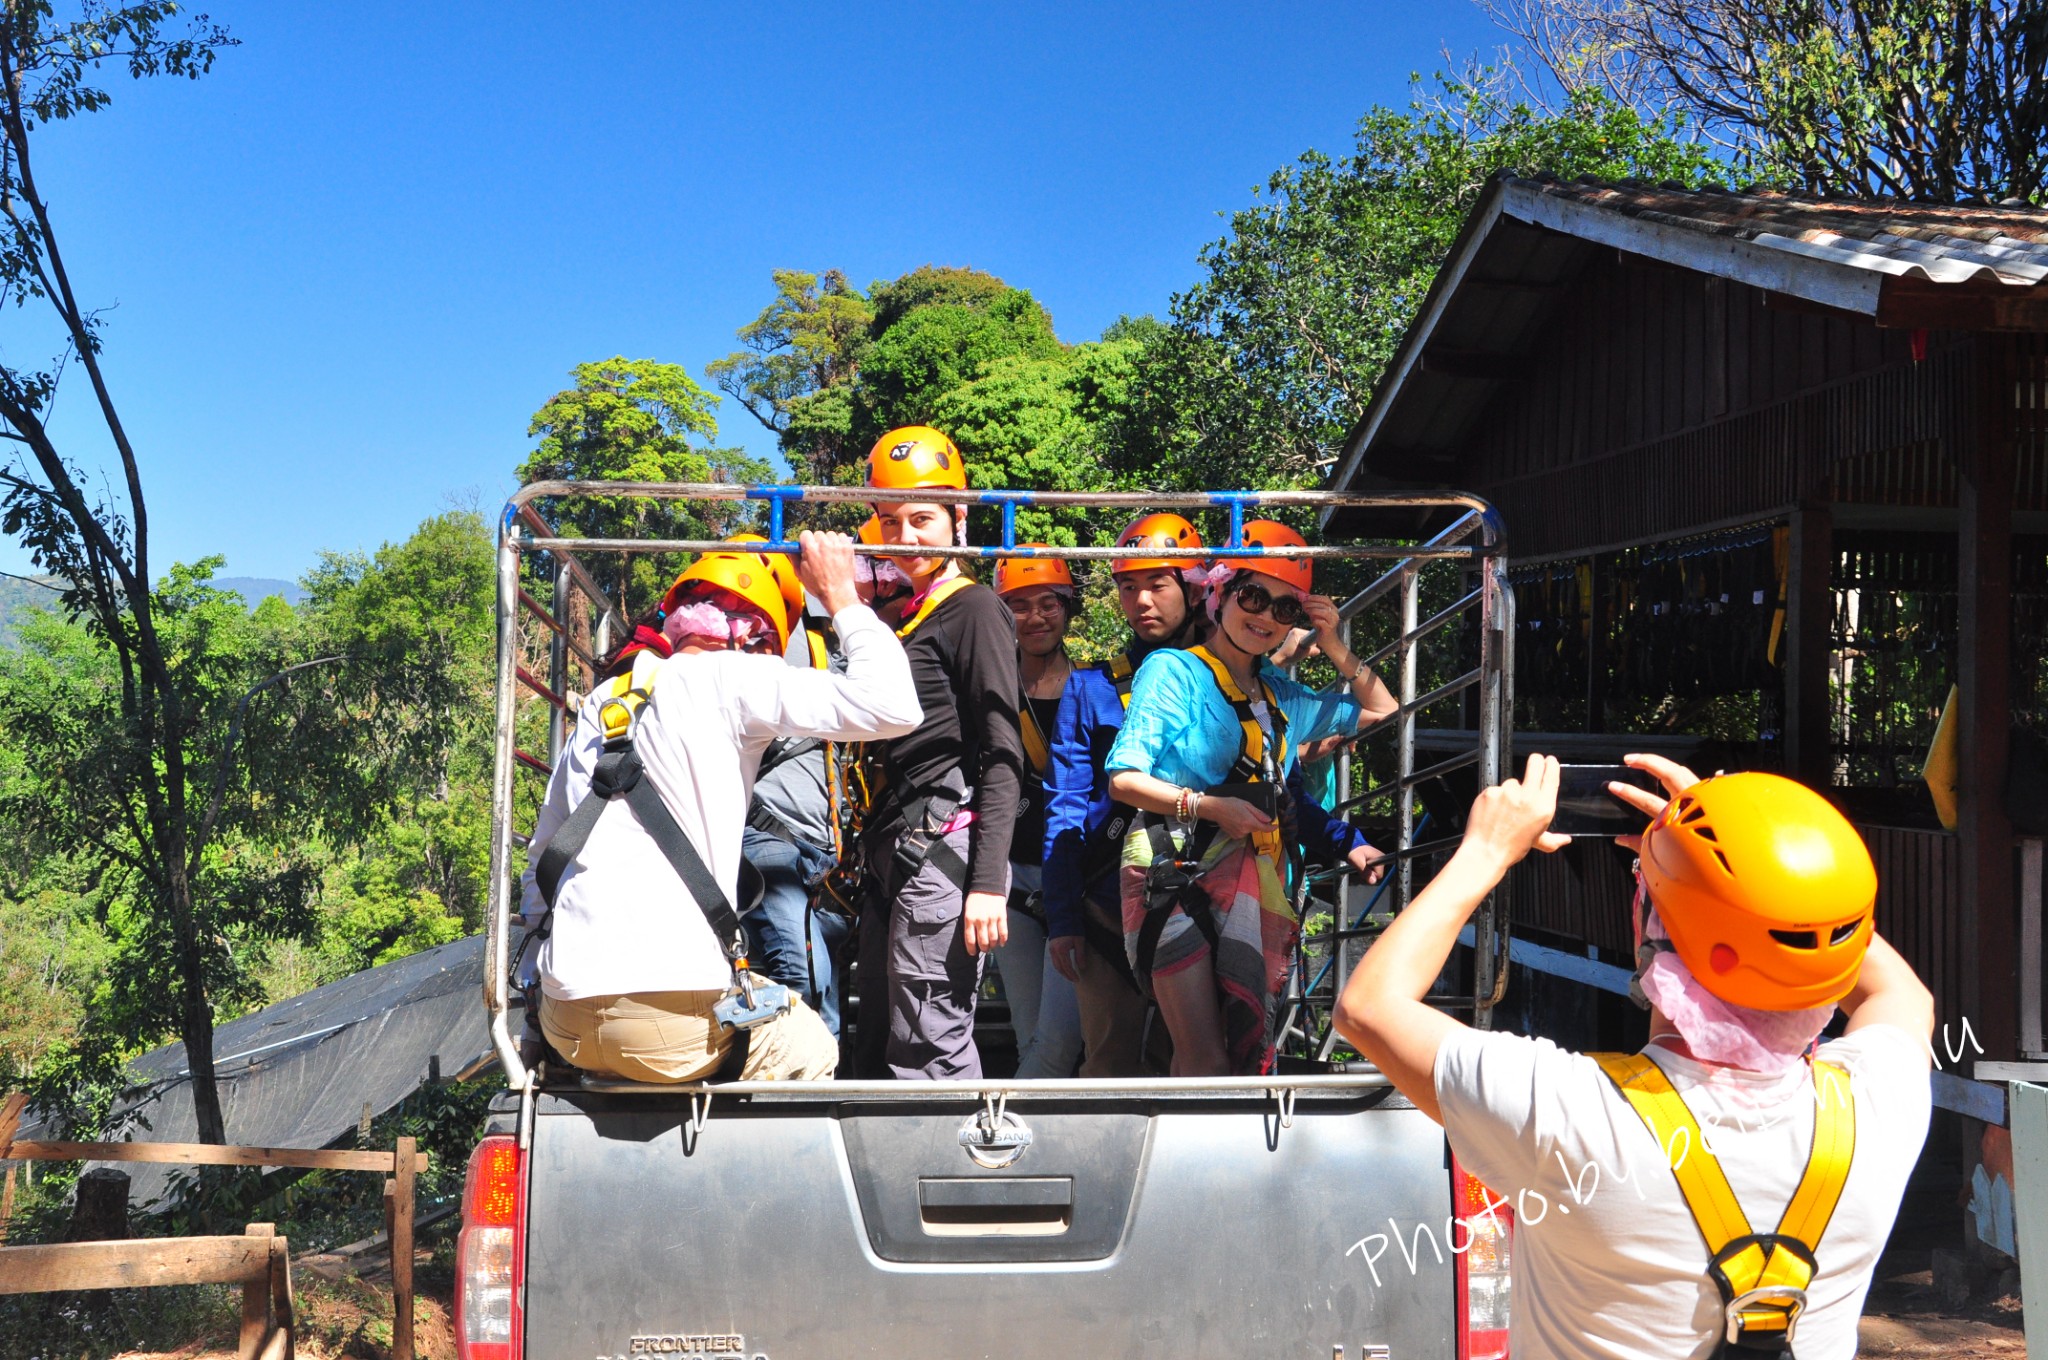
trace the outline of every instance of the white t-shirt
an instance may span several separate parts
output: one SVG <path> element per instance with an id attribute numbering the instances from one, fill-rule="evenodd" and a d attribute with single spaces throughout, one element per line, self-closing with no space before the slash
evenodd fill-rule
<path id="1" fill-rule="evenodd" d="M 923 719 L 907 658 L 893 633 L 864 605 L 854 605 L 833 618 L 848 663 L 844 674 L 793 667 L 779 657 L 720 652 L 676 655 L 663 662 L 634 736 L 645 773 L 729 900 L 736 895 L 743 826 L 761 753 L 778 736 L 805 735 L 852 741 L 885 739 L 909 732 Z M 659 848 L 625 806 L 613 806 L 598 819 L 583 849 L 561 878 L 550 933 L 538 958 L 543 993 L 562 1001 L 614 994 L 723 989 L 731 980 L 730 967 L 706 920 Z M 587 794 L 603 740 L 597 713 L 603 701 L 594 695 L 579 710 L 575 731 L 556 766 L 537 822 L 523 883 L 522 914 L 533 922 L 546 910 L 533 873 L 541 851 Z"/>
<path id="2" fill-rule="evenodd" d="M 1522 1036 L 1465 1030 L 1444 1041 L 1433 1079 L 1451 1146 L 1462 1166 L 1517 1209 L 1512 1256 L 1511 1350 L 1518 1360 L 1552 1357 L 1710 1357 L 1723 1327 L 1720 1295 L 1706 1273 L 1707 1251 L 1669 1167 L 1683 1147 L 1667 1152 L 1593 1059 Z M 1799 1360 L 1845 1360 L 1856 1353 L 1858 1321 L 1874 1268 L 1927 1132 L 1930 1113 L 1929 1061 L 1925 1046 L 1895 1026 L 1873 1025 L 1821 1047 L 1819 1056 L 1847 1071 L 1856 1120 L 1854 1155 L 1846 1187 L 1816 1252 L 1818 1267 L 1794 1340 Z M 1774 1076 L 1703 1064 L 1653 1042 L 1647 1049 L 1691 1110 L 1755 1232 L 1774 1230 L 1807 1164 L 1813 1134 L 1815 1085 L 1806 1064 Z"/>

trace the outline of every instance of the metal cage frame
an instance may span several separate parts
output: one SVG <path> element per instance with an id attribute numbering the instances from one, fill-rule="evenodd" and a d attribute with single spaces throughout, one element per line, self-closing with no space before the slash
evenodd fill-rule
<path id="1" fill-rule="evenodd" d="M 919 489 L 918 501 L 998 511 L 1001 543 L 940 548 L 859 544 L 861 555 L 975 558 L 1036 557 L 1103 562 L 1127 553 L 1114 547 L 1018 546 L 1015 519 L 1018 509 L 1221 510 L 1230 520 L 1225 544 L 1200 548 L 1146 548 L 1148 556 L 1197 562 L 1274 556 L 1389 561 L 1387 572 L 1339 606 L 1346 637 L 1358 614 L 1392 594 L 1400 611 L 1399 634 L 1365 661 L 1376 667 L 1393 660 L 1398 709 L 1346 744 L 1339 769 L 1348 790 L 1351 745 L 1391 729 L 1398 749 L 1398 777 L 1341 803 L 1340 812 L 1392 792 L 1398 811 L 1398 838 L 1382 894 L 1391 889 L 1395 914 L 1413 900 L 1415 859 L 1447 850 L 1455 838 L 1417 842 L 1416 788 L 1427 780 L 1474 765 L 1482 788 L 1500 782 L 1511 727 L 1513 595 L 1508 585 L 1504 527 L 1495 509 L 1480 497 L 1456 492 L 1221 491 L 1202 493 L 1098 493 Z M 788 504 L 872 504 L 878 493 L 866 487 L 544 480 L 523 486 L 503 508 L 497 548 L 497 624 L 490 865 L 484 995 L 493 1046 L 511 1087 L 531 1093 L 534 1079 L 510 1030 L 514 884 L 513 786 L 520 765 L 549 775 L 566 733 L 571 656 L 594 671 L 612 630 L 629 624 L 577 557 L 580 552 L 639 554 L 710 551 L 729 546 L 724 540 L 591 539 L 559 535 L 532 503 L 543 498 L 604 497 L 711 503 L 765 503 L 767 541 L 749 545 L 749 551 L 796 553 L 798 544 L 784 535 Z M 1382 1085 L 1385 1078 L 1370 1070 L 1343 1074 L 1190 1079 L 1145 1077 L 1119 1081 L 997 1080 L 921 1083 L 849 1081 L 816 1084 L 843 1095 L 943 1094 L 979 1097 L 1006 1090 L 1182 1094 L 1239 1090 L 1269 1092 L 1289 1108 L 1295 1091 Z M 1241 543 L 1246 510 L 1291 507 L 1326 512 L 1340 508 L 1455 512 L 1454 522 L 1424 543 L 1327 543 L 1275 552 Z M 1347 868 L 1304 877 L 1337 887 L 1333 955 L 1316 979 L 1297 975 L 1287 1002 L 1282 1038 L 1333 1005 L 1356 961 L 1359 940 L 1376 932 L 1370 906 Z M 1475 1024 L 1485 1028 L 1506 984 L 1507 930 L 1497 892 L 1473 915 L 1474 987 L 1472 996 L 1431 1000 L 1472 1012 Z M 1478 716 L 1471 749 L 1418 770 L 1415 760 L 1417 716 L 1427 708 L 1476 688 Z M 1419 649 L 1432 635 L 1476 614 L 1478 664 L 1426 693 L 1419 693 Z M 537 692 L 551 707 L 546 760 L 516 745 L 517 688 Z M 1458 601 L 1425 619 L 1420 613 L 1422 574 L 1441 567 L 1470 573 Z M 532 614 L 551 632 L 546 681 L 519 664 L 522 614 Z M 748 1094 L 793 1093 L 790 1083 L 739 1082 L 658 1087 L 606 1082 L 603 1088 Z M 544 605 L 521 586 L 521 560 L 528 553 L 547 553 L 556 574 L 553 605 Z M 579 590 L 598 608 L 595 645 L 585 650 L 570 637 L 568 601 Z M 1328 1057 L 1335 1035 L 1325 1033 L 1319 1056 Z"/>

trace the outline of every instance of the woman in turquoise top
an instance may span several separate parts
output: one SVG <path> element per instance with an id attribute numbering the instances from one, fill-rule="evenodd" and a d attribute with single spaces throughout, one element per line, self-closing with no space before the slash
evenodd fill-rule
<path id="1" fill-rule="evenodd" d="M 1144 813 L 1125 841 L 1121 882 L 1125 942 L 1138 975 L 1149 984 L 1174 1043 L 1173 1075 L 1263 1074 L 1273 1065 L 1273 1023 L 1300 926 L 1285 889 L 1283 860 L 1284 780 L 1297 743 L 1355 731 L 1392 712 L 1397 704 L 1384 685 L 1340 640 L 1335 603 L 1312 593 L 1308 558 L 1250 558 L 1213 597 L 1217 625 L 1205 646 L 1153 652 L 1136 673 L 1127 718 L 1107 758 L 1112 796 Z M 1303 621 L 1315 629 L 1324 654 L 1348 683 L 1344 692 L 1323 694 L 1289 679 L 1263 660 Z M 1307 546 L 1296 532 L 1272 521 L 1254 521 L 1243 529 L 1247 546 Z M 1176 857 L 1200 861 L 1192 876 L 1173 870 Z M 1177 853 L 1166 837 L 1186 837 Z"/>

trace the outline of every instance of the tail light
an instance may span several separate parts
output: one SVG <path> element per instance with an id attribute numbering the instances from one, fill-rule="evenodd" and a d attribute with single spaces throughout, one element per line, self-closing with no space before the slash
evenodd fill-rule
<path id="1" fill-rule="evenodd" d="M 524 1197 L 523 1158 L 514 1137 L 493 1135 L 481 1141 L 469 1159 L 456 1261 L 455 1331 L 458 1360 L 518 1360 L 522 1348 L 524 1248 Z"/>
<path id="2" fill-rule="evenodd" d="M 1453 1245 L 1462 1237 L 1465 1247 L 1455 1256 L 1458 1332 L 1457 1353 L 1461 1360 L 1508 1360 L 1513 1211 L 1480 1181 L 1466 1174 L 1453 1158 L 1452 1171 L 1454 1202 Z"/>

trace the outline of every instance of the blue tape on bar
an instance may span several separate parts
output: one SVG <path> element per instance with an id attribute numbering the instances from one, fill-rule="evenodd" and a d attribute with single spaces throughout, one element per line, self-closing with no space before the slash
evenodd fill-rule
<path id="1" fill-rule="evenodd" d="M 784 518 L 785 500 L 779 496 L 770 500 L 768 537 L 778 543 L 784 541 Z"/>
<path id="2" fill-rule="evenodd" d="M 1005 501 L 1002 506 L 1002 534 L 1004 548 L 1012 548 L 1016 547 L 1015 530 L 1015 520 L 1016 506 L 1015 502 Z"/>
<path id="3" fill-rule="evenodd" d="M 1228 542 L 1231 547 L 1239 547 L 1243 542 L 1244 505 L 1243 501 L 1233 499 L 1230 505 L 1230 522 Z"/>

